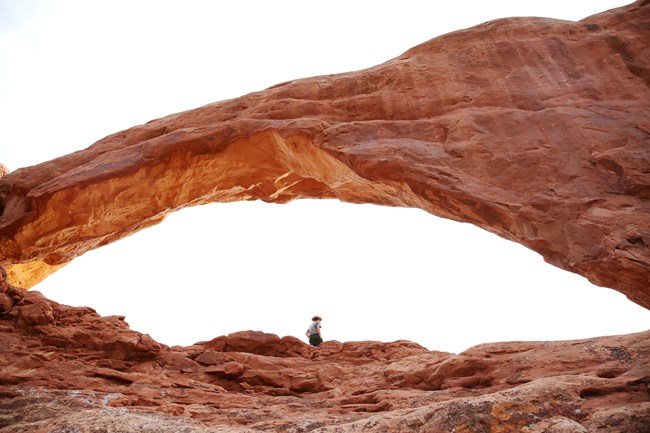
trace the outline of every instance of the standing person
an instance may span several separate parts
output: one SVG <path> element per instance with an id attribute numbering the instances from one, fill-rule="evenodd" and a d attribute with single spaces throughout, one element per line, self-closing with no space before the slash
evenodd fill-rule
<path id="1" fill-rule="evenodd" d="M 313 316 L 311 324 L 306 332 L 307 337 L 309 338 L 309 343 L 313 346 L 319 346 L 323 341 L 321 335 L 321 326 L 320 321 L 321 323 L 322 318 L 318 316 Z"/>

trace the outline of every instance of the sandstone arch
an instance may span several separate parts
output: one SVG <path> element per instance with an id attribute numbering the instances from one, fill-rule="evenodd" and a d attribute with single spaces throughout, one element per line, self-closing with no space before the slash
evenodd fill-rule
<path id="1" fill-rule="evenodd" d="M 574 22 L 528 18 L 500 20 L 433 39 L 388 62 L 363 71 L 291 81 L 260 92 L 175 114 L 108 136 L 84 150 L 32 167 L 17 170 L 0 179 L 0 264 L 8 270 L 12 284 L 29 287 L 79 255 L 161 221 L 167 214 L 184 207 L 217 201 L 260 200 L 280 203 L 302 198 L 336 198 L 347 202 L 419 207 L 435 215 L 471 223 L 540 252 L 549 263 L 623 292 L 633 301 L 650 309 L 650 118 L 650 4 L 640 0 L 632 5 Z"/>

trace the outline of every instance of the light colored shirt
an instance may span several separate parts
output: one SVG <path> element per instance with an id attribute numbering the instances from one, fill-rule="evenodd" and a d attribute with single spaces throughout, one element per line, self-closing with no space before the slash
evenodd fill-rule
<path id="1" fill-rule="evenodd" d="M 309 335 L 318 334 L 318 329 L 320 329 L 321 328 L 320 321 L 315 321 L 314 323 L 313 321 L 308 330 L 308 333 Z"/>

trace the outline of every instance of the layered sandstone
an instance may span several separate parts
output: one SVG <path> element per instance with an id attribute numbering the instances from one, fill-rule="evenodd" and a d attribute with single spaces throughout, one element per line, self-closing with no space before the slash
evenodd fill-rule
<path id="1" fill-rule="evenodd" d="M 644 0 L 576 22 L 535 18 L 501 19 L 431 40 L 383 64 L 362 71 L 290 81 L 256 93 L 172 115 L 110 135 L 86 149 L 37 166 L 19 169 L 0 179 L 0 264 L 8 270 L 11 282 L 27 288 L 81 254 L 162 221 L 168 213 L 187 206 L 241 200 L 261 200 L 280 203 L 302 198 L 336 198 L 345 202 L 417 207 L 442 217 L 469 222 L 539 252 L 551 264 L 585 276 L 594 283 L 619 290 L 641 306 L 650 307 L 650 157 L 648 153 L 650 123 L 650 4 Z"/>
<path id="2" fill-rule="evenodd" d="M 650 1 L 645 0 L 576 22 L 528 18 L 500 20 L 431 40 L 386 63 L 363 71 L 291 81 L 257 93 L 168 116 L 112 135 L 79 152 L 10 173 L 0 166 L 0 264 L 10 272 L 10 279 L 0 268 L 0 432 L 240 432 L 263 431 L 292 432 L 414 431 L 441 432 L 647 432 L 650 421 L 650 332 L 563 342 L 511 342 L 480 345 L 458 354 L 429 351 L 413 342 L 326 342 L 316 349 L 297 339 L 248 330 L 186 347 L 167 347 L 129 328 L 124 317 L 101 317 L 93 309 L 67 307 L 8 283 L 28 287 L 81 254 L 156 223 L 179 208 L 217 201 L 262 200 L 281 203 L 306 197 L 422 208 L 433 214 L 474 224 L 534 249 L 553 264 L 620 291 L 639 304 L 650 307 L 650 169 L 648 149 L 650 133 Z"/>
<path id="3" fill-rule="evenodd" d="M 459 354 L 430 351 L 408 340 L 389 343 L 327 341 L 316 349 L 297 339 L 248 330 L 186 347 L 167 347 L 129 328 L 122 317 L 102 317 L 90 308 L 68 307 L 48 300 L 39 293 L 9 286 L 0 277 L 0 432 L 198 432 L 395 432 L 585 432 L 590 431 L 644 433 L 650 424 L 650 332 L 575 341 L 498 343 L 479 345 Z"/>

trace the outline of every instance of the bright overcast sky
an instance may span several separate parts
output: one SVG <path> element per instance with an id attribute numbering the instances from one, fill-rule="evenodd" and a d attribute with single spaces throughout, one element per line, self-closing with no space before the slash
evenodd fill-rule
<path id="1" fill-rule="evenodd" d="M 133 329 L 149 334 L 161 343 L 185 345 L 242 330 L 250 329 L 302 338 L 313 313 L 323 316 L 323 338 L 344 341 L 409 339 L 430 349 L 459 352 L 475 344 L 492 341 L 570 339 L 642 331 L 650 328 L 650 313 L 611 289 L 595 287 L 583 278 L 547 265 L 536 253 L 474 227 L 436 218 L 420 210 L 344 204 L 334 201 L 299 201 L 285 205 L 254 203 L 214 204 L 177 212 L 157 226 L 83 256 L 36 287 L 49 297 L 64 304 L 93 306 L 100 314 L 124 314 Z M 290 79 L 361 69 L 383 62 L 434 36 L 506 16 L 539 16 L 576 20 L 630 2 L 609 0 L 485 1 L 253 1 L 36 1 L 0 0 L 0 161 L 11 170 L 42 162 L 86 147 L 109 134 L 172 113 L 256 91 Z"/>

